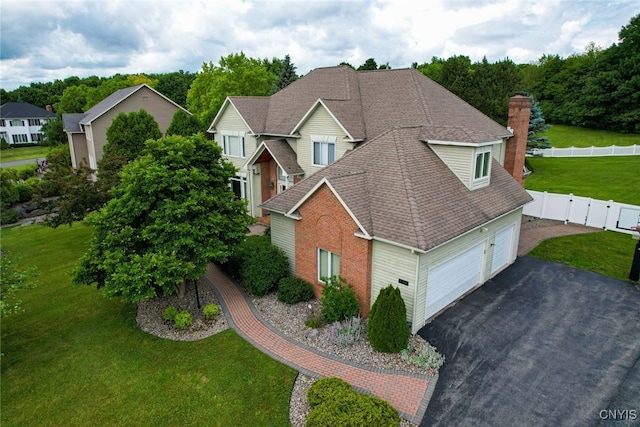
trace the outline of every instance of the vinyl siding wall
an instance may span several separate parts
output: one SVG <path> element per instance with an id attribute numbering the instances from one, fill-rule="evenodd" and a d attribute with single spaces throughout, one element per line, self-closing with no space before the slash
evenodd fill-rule
<path id="1" fill-rule="evenodd" d="M 335 160 L 341 158 L 346 152 L 354 147 L 354 144 L 344 141 L 346 134 L 340 127 L 323 106 L 319 105 L 303 125 L 300 129 L 301 138 L 297 140 L 297 147 L 294 147 L 298 157 L 298 162 L 308 176 L 322 169 L 322 167 L 313 165 L 313 147 L 311 135 L 336 136 L 336 141 Z"/>
<path id="2" fill-rule="evenodd" d="M 289 260 L 289 270 L 291 275 L 295 275 L 295 220 L 288 218 L 281 214 L 271 213 L 271 224 L 271 239 L 272 243 L 283 250 L 286 254 Z"/>
<path id="3" fill-rule="evenodd" d="M 371 291 L 371 306 L 374 303 L 380 291 L 384 288 L 391 284 L 400 289 L 407 311 L 407 321 L 413 321 L 414 305 L 418 275 L 417 276 L 418 260 L 418 255 L 407 249 L 396 246 L 386 243 L 374 240 L 372 247 L 372 268 Z M 404 285 L 399 283 L 399 278 L 406 281 L 410 284 Z"/>
<path id="4" fill-rule="evenodd" d="M 178 107 L 148 88 L 143 87 L 122 101 L 113 108 L 92 122 L 92 133 L 95 150 L 96 161 L 101 160 L 103 153 L 103 148 L 106 143 L 106 129 L 111 125 L 113 120 L 118 114 L 122 112 L 126 114 L 133 112 L 138 112 L 141 108 L 153 116 L 164 136 L 168 128 Z"/>
<path id="5" fill-rule="evenodd" d="M 434 267 L 446 261 L 472 247 L 484 241 L 485 245 L 485 256 L 481 284 L 491 278 L 491 264 L 493 256 L 493 245 L 496 234 L 512 224 L 516 224 L 512 245 L 510 262 L 516 261 L 517 249 L 522 213 L 522 207 L 502 217 L 492 221 L 482 226 L 488 230 L 482 233 L 482 227 L 472 231 L 426 253 L 419 256 L 418 277 L 418 283 L 416 296 L 414 320 L 411 333 L 415 333 L 425 324 L 426 296 L 427 292 L 428 272 L 429 268 Z"/>
<path id="6" fill-rule="evenodd" d="M 238 112 L 232 105 L 228 105 L 216 126 L 215 141 L 222 147 L 223 142 L 222 135 L 226 132 L 245 132 L 244 138 L 245 146 L 245 157 L 243 158 L 223 156 L 236 166 L 239 170 L 242 169 L 247 160 L 255 151 L 258 145 L 255 137 L 249 134 L 250 130 L 246 125 Z"/>
<path id="7" fill-rule="evenodd" d="M 430 146 L 437 155 L 467 187 L 471 187 L 473 168 L 475 164 L 475 160 L 474 156 L 475 150 L 471 147 L 430 144 Z"/>
<path id="8" fill-rule="evenodd" d="M 492 155 L 495 160 L 502 165 L 504 165 L 505 148 L 506 144 L 504 141 L 502 143 L 493 145 L 492 148 Z"/>
<path id="9" fill-rule="evenodd" d="M 81 133 L 68 134 L 71 141 L 72 157 L 72 167 L 77 168 L 83 164 L 89 167 L 89 154 L 87 148 L 87 142 L 85 134 Z"/>

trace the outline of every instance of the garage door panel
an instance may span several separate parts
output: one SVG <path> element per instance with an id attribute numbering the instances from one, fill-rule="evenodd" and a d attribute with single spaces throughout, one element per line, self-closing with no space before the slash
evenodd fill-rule
<path id="1" fill-rule="evenodd" d="M 492 265 L 492 269 L 491 271 L 492 275 L 509 264 L 511 256 L 513 237 L 515 226 L 512 225 L 496 234 L 493 250 Z"/>
<path id="2" fill-rule="evenodd" d="M 430 269 L 429 268 L 428 279 L 426 305 L 426 318 L 430 317 L 473 288 L 481 282 L 485 243 L 484 241 L 452 259 Z"/>

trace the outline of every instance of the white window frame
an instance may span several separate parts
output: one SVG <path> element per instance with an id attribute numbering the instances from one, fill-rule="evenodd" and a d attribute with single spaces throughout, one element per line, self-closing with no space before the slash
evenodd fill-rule
<path id="1" fill-rule="evenodd" d="M 223 153 L 225 156 L 239 158 L 246 158 L 245 143 L 245 138 L 243 132 L 226 132 L 222 134 L 222 143 Z M 237 150 L 232 150 L 232 144 L 238 144 Z M 234 151 L 237 151 L 239 155 L 235 154 L 230 154 Z"/>
<path id="2" fill-rule="evenodd" d="M 13 134 L 12 137 L 13 143 L 25 143 L 29 142 L 27 134 Z"/>
<path id="3" fill-rule="evenodd" d="M 247 180 L 246 176 L 241 175 L 237 175 L 229 179 L 231 181 L 240 182 L 240 187 L 241 199 L 247 199 Z M 230 181 L 229 186 L 233 189 L 233 184 Z"/>
<path id="4" fill-rule="evenodd" d="M 491 172 L 491 160 L 492 156 L 491 151 L 491 147 L 487 146 L 476 150 L 475 159 L 473 169 L 473 180 L 478 181 L 486 179 L 490 176 Z"/>
<path id="5" fill-rule="evenodd" d="M 277 195 L 294 185 L 294 177 L 291 175 L 287 175 L 281 167 L 277 164 Z"/>
<path id="6" fill-rule="evenodd" d="M 9 122 L 11 127 L 22 127 L 24 126 L 24 122 L 21 120 L 17 119 L 13 119 Z"/>
<path id="7" fill-rule="evenodd" d="M 333 276 L 338 276 L 340 272 L 340 255 L 336 254 L 324 249 L 318 248 L 317 253 L 317 268 L 318 276 L 317 278 L 319 282 L 326 283 L 322 278 L 330 278 Z M 322 253 L 327 253 L 327 271 L 321 271 L 321 261 Z M 337 263 L 337 273 L 334 273 L 334 267 Z"/>
<path id="8" fill-rule="evenodd" d="M 336 145 L 337 137 L 333 136 L 319 135 L 311 135 L 311 157 L 312 165 L 322 167 L 326 166 L 336 161 L 337 159 Z M 320 159 L 316 159 L 316 145 L 320 146 L 319 147 Z M 333 158 L 331 161 L 329 154 L 332 149 Z"/>
<path id="9" fill-rule="evenodd" d="M 40 126 L 41 124 L 41 123 L 40 119 L 28 119 L 28 122 L 29 126 Z"/>

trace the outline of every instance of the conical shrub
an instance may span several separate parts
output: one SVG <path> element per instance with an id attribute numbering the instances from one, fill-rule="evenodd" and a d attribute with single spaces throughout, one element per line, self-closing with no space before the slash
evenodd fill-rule
<path id="1" fill-rule="evenodd" d="M 410 332 L 406 319 L 406 307 L 399 289 L 390 285 L 381 290 L 370 312 L 368 326 L 368 337 L 371 344 L 377 351 L 388 353 L 397 353 L 406 348 L 408 344 L 408 340 Z"/>

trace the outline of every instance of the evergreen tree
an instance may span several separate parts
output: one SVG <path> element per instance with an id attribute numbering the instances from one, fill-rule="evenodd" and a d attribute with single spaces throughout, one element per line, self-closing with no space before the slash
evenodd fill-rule
<path id="1" fill-rule="evenodd" d="M 290 62 L 290 57 L 287 53 L 282 63 L 282 68 L 278 76 L 275 87 L 272 91 L 272 94 L 284 88 L 298 79 L 299 77 L 296 73 L 296 68 L 294 64 Z"/>
<path id="2" fill-rule="evenodd" d="M 378 351 L 388 353 L 397 353 L 406 348 L 408 344 L 408 340 L 410 333 L 406 318 L 406 307 L 401 295 L 400 290 L 396 287 L 390 285 L 381 290 L 373 305 L 369 316 L 368 329 L 368 335 L 371 345 Z"/>
<path id="3" fill-rule="evenodd" d="M 528 130 L 528 134 L 527 147 L 532 148 L 549 148 L 551 145 L 547 137 L 540 136 L 544 133 L 552 126 L 546 124 L 543 114 L 542 109 L 537 101 L 532 97 L 532 102 L 530 118 Z"/>

